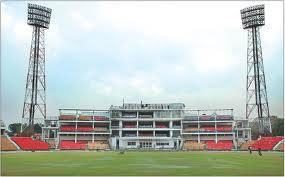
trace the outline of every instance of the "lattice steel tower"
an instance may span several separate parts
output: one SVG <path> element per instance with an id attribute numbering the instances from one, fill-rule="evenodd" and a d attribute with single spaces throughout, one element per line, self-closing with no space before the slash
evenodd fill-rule
<path id="1" fill-rule="evenodd" d="M 246 117 L 249 121 L 253 121 L 257 120 L 259 123 L 259 134 L 269 134 L 272 132 L 270 118 L 266 86 L 264 69 L 261 44 L 259 28 L 265 24 L 264 5 L 256 5 L 241 10 L 241 14 L 243 29 L 246 29 L 248 32 L 248 37 L 247 60 L 247 80 L 246 91 L 247 89 L 246 98 Z"/>
<path id="2" fill-rule="evenodd" d="M 33 30 L 31 46 L 29 60 L 28 70 L 26 82 L 26 87 L 22 117 L 22 123 L 21 132 L 30 135 L 33 133 L 34 128 L 34 124 L 37 119 L 40 124 L 46 117 L 46 91 L 45 68 L 45 48 L 44 31 L 49 28 L 50 19 L 51 13 L 51 9 L 41 6 L 34 4 L 28 4 L 28 17 L 27 24 L 32 26 Z"/>

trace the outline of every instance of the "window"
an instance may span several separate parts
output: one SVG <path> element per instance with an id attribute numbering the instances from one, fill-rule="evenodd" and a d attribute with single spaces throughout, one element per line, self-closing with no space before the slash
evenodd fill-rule
<path id="1" fill-rule="evenodd" d="M 136 142 L 128 142 L 128 146 L 135 146 L 136 144 Z"/>
<path id="2" fill-rule="evenodd" d="M 156 145 L 159 146 L 169 146 L 169 143 L 165 142 L 157 142 Z"/>
<path id="3" fill-rule="evenodd" d="M 180 118 L 181 117 L 181 113 L 183 113 L 179 110 L 176 110 L 172 112 L 172 117 L 175 118 Z"/>
<path id="4" fill-rule="evenodd" d="M 113 117 L 111 118 L 116 118 L 121 117 L 121 112 L 117 111 L 112 111 L 111 116 Z"/>
<path id="5" fill-rule="evenodd" d="M 242 128 L 242 122 L 238 122 L 237 124 L 237 128 Z"/>
<path id="6" fill-rule="evenodd" d="M 242 131 L 238 131 L 238 136 L 241 137 L 243 136 L 243 132 Z"/>

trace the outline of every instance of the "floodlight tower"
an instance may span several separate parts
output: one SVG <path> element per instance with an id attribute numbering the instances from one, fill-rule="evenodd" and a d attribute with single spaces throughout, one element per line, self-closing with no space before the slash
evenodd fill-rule
<path id="1" fill-rule="evenodd" d="M 44 30 L 49 28 L 51 13 L 52 9 L 34 4 L 28 4 L 28 15 L 27 24 L 33 27 L 32 39 L 29 60 L 28 70 L 26 82 L 26 87 L 22 117 L 22 123 L 21 132 L 30 135 L 33 133 L 34 127 L 34 121 L 37 120 L 40 122 L 46 118 L 46 96 L 45 65 L 45 59 Z"/>
<path id="2" fill-rule="evenodd" d="M 241 10 L 241 16 L 243 28 L 244 29 L 248 30 L 248 37 L 247 60 L 247 82 L 246 91 L 247 89 L 246 98 L 246 118 L 250 121 L 257 119 L 259 123 L 259 134 L 269 134 L 272 132 L 270 118 L 266 86 L 264 69 L 262 53 L 261 42 L 259 28 L 265 24 L 265 20 L 264 5 L 256 5 Z"/>

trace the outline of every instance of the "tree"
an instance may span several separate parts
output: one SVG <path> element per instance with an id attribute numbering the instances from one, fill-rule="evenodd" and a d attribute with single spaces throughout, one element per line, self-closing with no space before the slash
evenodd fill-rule
<path id="1" fill-rule="evenodd" d="M 9 132 L 10 131 L 9 135 L 12 136 L 14 136 L 16 134 L 20 134 L 21 130 L 21 123 L 12 123 L 14 124 L 10 124 L 8 127 Z"/>
<path id="2" fill-rule="evenodd" d="M 259 135 L 259 125 L 258 121 L 252 121 L 254 122 L 249 122 L 249 127 L 250 125 L 252 138 L 254 140 L 258 139 Z"/>
<path id="3" fill-rule="evenodd" d="M 271 122 L 272 134 L 270 135 L 275 136 L 283 136 L 284 134 L 284 120 L 283 118 L 279 118 L 276 116 L 271 116 Z M 252 135 L 252 139 L 254 140 L 258 139 L 259 135 L 260 135 L 259 132 L 259 125 L 258 121 L 252 121 L 254 122 L 250 122 L 251 131 Z"/>
<path id="4" fill-rule="evenodd" d="M 42 127 L 43 125 L 38 123 L 34 125 L 34 133 L 42 133 Z"/>
<path id="5" fill-rule="evenodd" d="M 272 126 L 272 135 L 275 136 L 283 136 L 284 134 L 284 119 L 280 118 L 277 118 L 275 115 L 274 118 L 273 116 L 271 120 Z"/>

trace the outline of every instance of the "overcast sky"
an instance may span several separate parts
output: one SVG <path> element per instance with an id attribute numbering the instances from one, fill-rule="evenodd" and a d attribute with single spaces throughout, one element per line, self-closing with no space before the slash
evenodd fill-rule
<path id="1" fill-rule="evenodd" d="M 236 117 L 245 117 L 247 31 L 242 29 L 240 14 L 240 9 L 257 4 L 265 4 L 265 26 L 261 28 L 261 37 L 268 96 L 271 115 L 283 116 L 283 85 L 282 30 L 283 20 L 282 1 L 268 2 L 248 2 L 244 1 L 226 2 L 173 2 L 169 1 L 161 2 L 137 2 L 133 1 L 119 2 L 74 2 L 45 1 L 37 3 L 52 8 L 52 12 L 50 28 L 46 32 L 46 49 L 47 111 L 49 116 L 57 116 L 59 108 L 76 108 L 107 109 L 112 105 L 121 105 L 124 97 L 125 102 L 162 103 L 182 102 L 186 104 L 186 108 L 193 109 L 233 108 Z M 27 16 L 27 2 L 1 2 L 1 61 L 2 117 L 7 124 L 21 121 L 21 114 L 24 100 L 25 86 L 32 31 L 32 27 L 26 24 Z"/>

